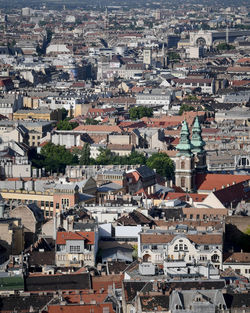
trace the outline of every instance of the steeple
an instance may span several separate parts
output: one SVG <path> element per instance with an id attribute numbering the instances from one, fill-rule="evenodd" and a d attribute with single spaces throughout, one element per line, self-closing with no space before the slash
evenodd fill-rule
<path id="1" fill-rule="evenodd" d="M 202 132 L 198 118 L 197 116 L 195 119 L 195 121 L 192 130 L 192 137 L 191 141 L 192 149 L 191 149 L 193 153 L 202 153 L 204 150 L 205 143 L 202 138 L 201 136 L 201 132 Z"/>
<path id="2" fill-rule="evenodd" d="M 183 121 L 180 137 L 180 141 L 176 148 L 177 148 L 178 151 L 177 156 L 186 156 L 190 157 L 191 155 L 191 151 L 192 147 L 190 141 L 190 135 L 188 127 L 186 120 Z"/>

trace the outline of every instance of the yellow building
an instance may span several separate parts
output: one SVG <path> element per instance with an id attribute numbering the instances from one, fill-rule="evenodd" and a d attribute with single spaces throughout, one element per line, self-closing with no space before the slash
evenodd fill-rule
<path id="1" fill-rule="evenodd" d="M 27 108 L 35 109 L 39 107 L 39 97 L 24 96 L 23 99 L 23 106 Z"/>
<path id="2" fill-rule="evenodd" d="M 49 121 L 54 120 L 60 121 L 62 117 L 61 110 L 56 110 L 42 109 L 28 110 L 20 110 L 16 111 L 13 115 L 13 120 L 45 120 Z"/>

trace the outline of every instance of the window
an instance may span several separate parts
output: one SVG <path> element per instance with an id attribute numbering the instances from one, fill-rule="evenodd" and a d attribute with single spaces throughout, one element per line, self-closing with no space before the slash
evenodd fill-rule
<path id="1" fill-rule="evenodd" d="M 50 207 L 53 207 L 53 202 L 50 202 Z"/>
<path id="2" fill-rule="evenodd" d="M 69 206 L 69 199 L 61 199 L 62 206 L 70 207 Z"/>
<path id="3" fill-rule="evenodd" d="M 49 201 L 46 201 L 46 207 L 49 207 Z"/>
<path id="4" fill-rule="evenodd" d="M 56 203 L 56 209 L 59 209 L 59 203 Z"/>
<path id="5" fill-rule="evenodd" d="M 216 254 L 214 254 L 214 256 L 213 254 L 211 258 L 212 262 L 216 263 L 219 262 L 219 256 Z"/>
<path id="6" fill-rule="evenodd" d="M 41 206 L 44 207 L 44 201 L 41 201 Z"/>
<path id="7" fill-rule="evenodd" d="M 185 162 L 183 160 L 181 163 L 181 169 L 185 169 Z"/>
<path id="8" fill-rule="evenodd" d="M 181 187 L 185 187 L 185 179 L 186 181 L 185 177 L 181 177 Z"/>
<path id="9" fill-rule="evenodd" d="M 79 253 L 80 251 L 80 246 L 70 246 L 70 253 Z"/>

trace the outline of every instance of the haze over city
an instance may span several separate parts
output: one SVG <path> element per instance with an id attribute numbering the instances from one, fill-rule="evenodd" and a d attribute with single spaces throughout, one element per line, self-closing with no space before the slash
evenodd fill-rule
<path id="1" fill-rule="evenodd" d="M 30 1 L 0 1 L 0 312 L 83 313 L 245 313 L 250 312 L 250 41 L 250 1 L 124 1 Z"/>

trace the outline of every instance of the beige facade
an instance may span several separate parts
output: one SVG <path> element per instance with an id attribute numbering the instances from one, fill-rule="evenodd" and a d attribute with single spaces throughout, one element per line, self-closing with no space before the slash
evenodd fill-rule
<path id="1" fill-rule="evenodd" d="M 19 221 L 14 219 L 10 221 L 8 220 L 4 221 L 1 221 L 0 228 L 0 244 L 7 249 L 6 254 L 6 255 L 13 254 L 13 255 L 17 255 L 21 253 L 23 251 L 24 247 L 24 230 Z"/>
<path id="2" fill-rule="evenodd" d="M 29 108 L 34 109 L 39 107 L 39 99 L 38 97 L 34 97 L 24 96 L 23 99 L 23 106 Z"/>
<path id="3" fill-rule="evenodd" d="M 10 211 L 10 217 L 22 219 L 21 220 L 22 225 L 27 229 L 27 230 L 33 232 L 31 233 L 35 233 L 36 231 L 36 219 L 34 215 L 30 209 L 26 206 L 24 205 L 20 205 L 22 206 L 19 206 Z"/>
<path id="4" fill-rule="evenodd" d="M 175 172 L 176 186 L 180 186 L 185 192 L 186 189 L 190 191 L 194 188 L 194 172 L 195 174 L 194 167 L 194 161 L 193 157 L 181 156 L 180 157 L 176 157 L 176 168 Z"/>

